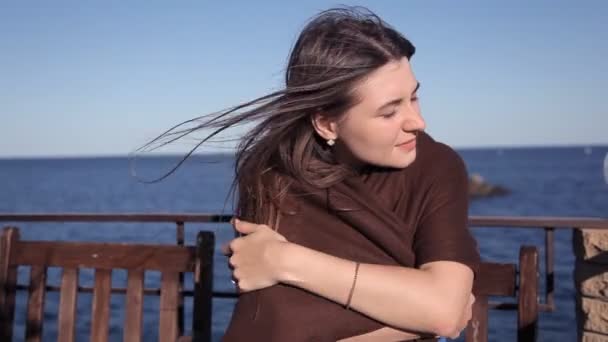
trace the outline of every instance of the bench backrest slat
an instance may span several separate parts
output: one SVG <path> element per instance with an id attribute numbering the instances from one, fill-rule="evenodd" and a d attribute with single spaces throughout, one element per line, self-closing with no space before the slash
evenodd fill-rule
<path id="1" fill-rule="evenodd" d="M 126 305 L 126 312 L 124 324 L 124 342 L 140 342 L 142 339 L 142 320 L 143 300 L 144 278 L 144 274 L 143 270 L 129 270 L 127 282 Z"/>
<path id="2" fill-rule="evenodd" d="M 95 282 L 93 296 L 91 325 L 92 323 L 90 341 L 93 342 L 103 342 L 108 341 L 109 319 L 111 288 L 111 281 L 112 271 L 107 269 L 95 269 Z"/>
<path id="3" fill-rule="evenodd" d="M 46 294 L 46 288 L 47 268 L 41 265 L 36 265 L 31 267 L 30 272 L 30 281 L 29 285 L 27 311 L 26 334 L 26 342 L 38 342 L 42 341 L 42 332 L 44 313 L 44 306 Z"/>

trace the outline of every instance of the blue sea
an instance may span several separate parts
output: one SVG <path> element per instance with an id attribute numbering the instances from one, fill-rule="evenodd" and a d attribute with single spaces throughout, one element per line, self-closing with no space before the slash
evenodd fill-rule
<path id="1" fill-rule="evenodd" d="M 159 183 L 145 185 L 132 176 L 130 158 L 88 158 L 10 159 L 0 160 L 0 213 L 61 213 L 65 212 L 110 213 L 140 212 L 145 213 L 231 213 L 232 203 L 227 197 L 233 174 L 233 157 L 224 155 L 199 155 L 189 159 L 176 173 Z M 511 191 L 505 196 L 472 200 L 470 208 L 470 215 L 608 217 L 608 184 L 604 162 L 608 152 L 608 146 L 543 148 L 463 149 L 458 151 L 464 159 L 470 172 L 482 175 L 488 182 L 506 187 Z M 20 227 L 23 239 L 71 240 L 174 243 L 175 239 L 175 225 L 170 223 L 154 224 L 120 223 L 24 223 L 0 222 L 1 225 L 15 224 Z M 540 314 L 540 341 L 574 341 L 576 337 L 574 293 L 572 273 L 574 259 L 571 243 L 572 230 L 560 230 L 556 232 L 555 259 L 556 288 L 555 292 L 556 312 Z M 516 262 L 520 244 L 535 244 L 541 251 L 540 260 L 544 260 L 544 236 L 541 230 L 472 228 L 484 259 L 503 262 Z M 232 287 L 225 257 L 219 252 L 219 246 L 232 238 L 233 234 L 228 224 L 186 224 L 186 243 L 193 243 L 197 232 L 202 229 L 215 231 L 217 241 L 214 288 L 218 290 L 231 291 Z M 512 341 L 516 339 L 516 312 L 493 312 L 490 319 L 490 341 Z M 174 165 L 177 159 L 165 156 L 138 159 L 135 169 L 139 178 L 150 179 L 160 176 Z M 231 315 L 234 299 L 214 299 L 213 340 L 219 340 Z M 80 294 L 78 298 L 78 312 L 77 341 L 88 340 L 91 308 L 91 294 Z M 58 293 L 48 293 L 45 312 L 44 340 L 56 340 Z M 112 295 L 110 340 L 121 340 L 124 295 Z M 156 340 L 158 298 L 150 298 L 145 305 L 145 340 Z M 16 325 L 17 341 L 23 338 L 26 296 L 22 293 L 17 299 Z M 80 276 L 81 285 L 93 285 L 93 270 L 84 270 Z M 125 273 L 116 272 L 113 286 L 126 286 Z M 158 286 L 158 274 L 150 273 L 146 279 L 146 286 Z M 59 270 L 50 269 L 49 280 L 54 284 L 59 284 Z M 20 272 L 19 279 L 27 281 L 27 272 Z M 186 318 L 187 327 L 191 324 L 189 313 Z M 191 311 L 191 303 L 187 302 L 186 307 Z"/>

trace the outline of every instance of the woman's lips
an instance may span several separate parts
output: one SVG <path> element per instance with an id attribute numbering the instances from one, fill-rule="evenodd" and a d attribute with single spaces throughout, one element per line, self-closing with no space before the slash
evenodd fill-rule
<path id="1" fill-rule="evenodd" d="M 400 144 L 396 146 L 399 148 L 408 151 L 415 149 L 416 145 L 416 140 L 415 138 Z"/>

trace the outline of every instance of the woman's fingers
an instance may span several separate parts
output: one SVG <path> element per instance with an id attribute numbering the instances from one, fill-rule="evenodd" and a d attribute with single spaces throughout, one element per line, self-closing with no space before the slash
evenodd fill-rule
<path id="1" fill-rule="evenodd" d="M 235 258 L 236 257 L 232 256 L 228 259 L 228 264 L 231 269 L 233 269 L 237 266 L 236 263 Z"/>
<path id="2" fill-rule="evenodd" d="M 232 240 L 221 247 L 222 253 L 228 256 L 227 263 L 232 272 L 232 281 L 240 292 L 246 292 L 268 287 L 278 283 L 279 275 L 278 267 L 276 261 L 277 248 L 278 244 L 287 241 L 283 236 L 266 225 L 260 225 L 245 221 L 235 219 L 231 221 L 235 228 L 242 236 Z"/>
<path id="3" fill-rule="evenodd" d="M 231 255 L 239 249 L 242 243 L 242 238 L 236 238 L 221 246 L 221 253 L 227 256 Z"/>
<path id="4" fill-rule="evenodd" d="M 237 219 L 233 219 L 232 222 L 234 226 L 237 231 L 243 234 L 250 234 L 255 232 L 259 230 L 259 225 L 250 222 L 244 221 Z"/>
<path id="5" fill-rule="evenodd" d="M 464 312 L 463 315 L 461 323 L 461 331 L 465 329 L 472 317 L 472 313 L 473 305 L 475 301 L 475 296 L 472 294 L 470 294 L 469 300 Z"/>

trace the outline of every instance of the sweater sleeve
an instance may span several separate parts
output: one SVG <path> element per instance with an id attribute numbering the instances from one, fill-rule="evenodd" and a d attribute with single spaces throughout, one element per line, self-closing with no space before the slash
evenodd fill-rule
<path id="1" fill-rule="evenodd" d="M 414 236 L 413 247 L 416 259 L 416 267 L 432 261 L 454 261 L 464 264 L 469 267 L 477 274 L 480 261 L 480 257 L 477 243 L 468 228 L 468 176 L 465 164 L 459 155 L 453 150 L 445 145 L 437 143 L 437 148 L 433 154 L 433 161 L 428 167 L 425 173 L 431 179 L 425 191 L 425 198 L 421 217 Z"/>

